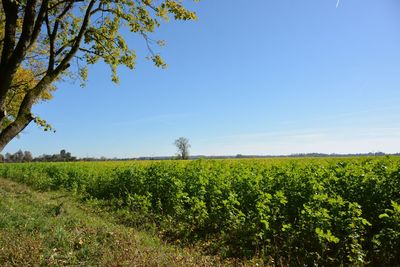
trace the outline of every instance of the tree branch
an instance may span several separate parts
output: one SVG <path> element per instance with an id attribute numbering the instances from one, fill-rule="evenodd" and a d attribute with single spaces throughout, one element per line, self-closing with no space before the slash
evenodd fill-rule
<path id="1" fill-rule="evenodd" d="M 79 48 L 80 51 L 91 54 L 96 55 L 100 57 L 104 56 L 100 53 L 96 52 L 96 51 L 83 48 Z"/>
<path id="2" fill-rule="evenodd" d="M 4 68 L 11 55 L 15 45 L 16 41 L 15 37 L 16 31 L 17 22 L 18 14 L 18 7 L 16 3 L 9 0 L 3 0 L 2 3 L 5 14 L 5 24 L 4 31 L 5 29 L 4 35 L 2 51 L 1 60 L 1 69 L 5 69 Z M 0 75 L 3 76 L 2 74 L 0 71 Z"/>
<path id="3" fill-rule="evenodd" d="M 68 63 L 74 56 L 78 50 L 81 41 L 88 27 L 92 9 L 96 1 L 97 0 L 91 0 L 88 6 L 79 32 L 73 45 L 68 53 L 54 71 L 52 75 L 59 75 L 66 67 Z"/>
<path id="4" fill-rule="evenodd" d="M 50 22 L 48 16 L 48 9 L 46 12 L 45 18 L 48 36 L 49 38 L 50 51 L 49 52 L 49 60 L 47 72 L 50 73 L 54 70 L 55 62 L 55 57 L 57 56 L 57 52 L 55 50 L 55 43 L 56 37 L 58 32 L 59 24 L 62 19 L 73 6 L 74 1 L 69 1 L 64 7 L 64 8 L 60 14 L 56 18 L 54 23 L 53 30 L 50 29 Z"/>
<path id="5" fill-rule="evenodd" d="M 73 2 L 75 3 L 80 2 L 84 2 L 84 0 L 64 0 L 60 1 L 54 4 L 48 8 L 49 11 L 53 10 L 53 9 L 62 4 L 67 3 Z"/>
<path id="6" fill-rule="evenodd" d="M 0 134 L 0 151 L 3 150 L 6 145 L 19 133 L 34 119 L 31 113 L 29 111 L 29 113 L 19 116 L 3 130 Z"/>
<path id="7" fill-rule="evenodd" d="M 23 21 L 22 30 L 18 43 L 13 54 L 14 61 L 16 62 L 20 62 L 23 60 L 19 58 L 24 55 L 26 52 L 29 45 L 31 41 L 31 37 L 33 36 L 33 33 L 35 25 L 35 19 L 36 9 L 35 11 L 37 0 L 28 0 L 24 11 L 24 17 Z M 47 0 L 43 1 L 46 2 Z M 42 7 L 41 10 L 42 12 Z"/>
<path id="8" fill-rule="evenodd" d="M 19 133 L 34 119 L 31 113 L 31 109 L 37 98 L 43 91 L 47 89 L 50 84 L 55 80 L 57 76 L 45 75 L 33 89 L 26 93 L 18 111 L 18 113 L 14 121 L 9 124 L 5 129 L 0 132 L 0 152 L 7 143 Z"/>
<path id="9" fill-rule="evenodd" d="M 33 45 L 33 44 L 36 40 L 40 32 L 43 22 L 46 12 L 47 14 L 49 0 L 42 0 L 42 4 L 39 11 L 34 27 L 30 42 L 28 49 L 29 49 L 29 47 Z"/>
<path id="10" fill-rule="evenodd" d="M 22 30 L 18 43 L 13 51 L 11 57 L 9 54 L 13 48 L 15 43 L 15 36 L 17 13 L 14 13 L 17 6 L 8 0 L 3 0 L 3 4 L 6 3 L 8 12 L 6 10 L 6 17 L 9 17 L 10 23 L 12 28 L 10 34 L 6 38 L 10 38 L 5 56 L 10 59 L 5 59 L 4 63 L 2 57 L 2 62 L 0 72 L 2 78 L 0 81 L 0 110 L 4 110 L 4 103 L 7 92 L 16 72 L 19 65 L 22 61 L 27 51 L 28 46 L 30 42 L 34 26 L 35 18 L 35 12 L 36 0 L 28 0 L 27 4 L 26 4 Z M 3 118 L 1 114 L 5 112 L 0 112 L 0 123 Z"/>
<path id="11" fill-rule="evenodd" d="M 48 15 L 48 11 L 46 11 L 45 20 L 45 21 L 47 32 L 49 39 L 50 50 L 49 53 L 49 60 L 48 64 L 47 73 L 49 73 L 54 70 L 55 55 L 54 46 L 54 36 L 51 30 Z"/>
<path id="12" fill-rule="evenodd" d="M 69 40 L 69 42 L 68 42 L 59 48 L 55 53 L 56 57 L 57 56 L 69 46 L 75 42 L 76 38 L 72 38 L 74 39 Z"/>
<path id="13" fill-rule="evenodd" d="M 7 75 L 9 71 L 8 67 L 8 63 L 14 49 L 16 41 L 16 33 L 18 14 L 18 6 L 16 1 L 6 0 L 2 0 L 2 3 L 6 21 L 5 22 L 4 40 L 2 46 L 2 50 L 0 66 L 0 121 L 0 125 L 6 114 L 4 106 L 9 85 L 11 84 L 12 78 L 10 75 Z"/>

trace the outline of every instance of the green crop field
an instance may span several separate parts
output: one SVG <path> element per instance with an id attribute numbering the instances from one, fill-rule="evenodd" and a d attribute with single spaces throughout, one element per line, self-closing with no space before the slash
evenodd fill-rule
<path id="1" fill-rule="evenodd" d="M 44 163 L 0 164 L 0 176 L 25 184 L 37 190 L 66 190 L 80 199 L 109 211 L 122 223 L 129 226 L 156 231 L 164 240 L 184 246 L 196 246 L 206 253 L 228 257 L 245 259 L 260 258 L 267 264 L 285 266 L 332 266 L 347 265 L 394 266 L 400 262 L 400 157 L 377 157 L 371 158 L 276 159 L 205 160 L 185 161 L 160 161 Z"/>

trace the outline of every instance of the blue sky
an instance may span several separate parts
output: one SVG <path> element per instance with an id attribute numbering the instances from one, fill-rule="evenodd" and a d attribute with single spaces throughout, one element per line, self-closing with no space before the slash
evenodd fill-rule
<path id="1" fill-rule="evenodd" d="M 81 89 L 78 82 L 66 82 L 58 84 L 59 89 L 52 101 L 36 106 L 34 112 L 49 121 L 56 129 L 57 133 L 47 133 L 32 125 L 6 147 L 5 151 L 30 150 L 35 155 L 54 153 L 64 148 L 78 156 L 128 157 L 170 155 L 175 154 L 174 140 L 182 135 L 189 138 L 192 146 L 191 153 L 196 155 L 285 154 L 308 152 L 351 153 L 375 151 L 400 152 L 400 2 L 396 0 L 341 0 L 338 6 L 336 0 L 255 0 L 251 1 L 203 0 L 196 4 L 185 0 L 189 7 L 197 12 L 199 19 L 194 22 L 170 22 L 162 26 L 152 38 L 166 40 L 167 46 L 158 50 L 169 64 L 167 70 L 157 69 L 145 58 L 148 54 L 144 43 L 136 37 L 128 37 L 129 46 L 137 49 L 139 59 L 134 72 L 120 67 L 120 85 L 111 83 L 108 67 L 102 64 L 91 66 L 87 86 Z"/>

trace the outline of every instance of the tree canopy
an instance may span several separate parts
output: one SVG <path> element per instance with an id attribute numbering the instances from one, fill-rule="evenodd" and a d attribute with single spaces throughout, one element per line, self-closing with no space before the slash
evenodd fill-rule
<path id="1" fill-rule="evenodd" d="M 152 46 L 157 45 L 163 46 L 164 42 L 152 40 L 150 35 L 160 26 L 163 21 L 167 21 L 171 18 L 178 20 L 192 20 L 197 19 L 195 13 L 186 9 L 180 0 L 119 0 L 115 1 L 107 0 L 2 0 L 0 7 L 1 33 L 0 46 L 1 50 L 0 61 L 0 150 L 33 120 L 48 129 L 46 122 L 31 113 L 31 109 L 34 104 L 51 98 L 51 92 L 56 89 L 52 84 L 66 75 L 71 75 L 85 81 L 88 75 L 87 66 L 102 61 L 109 65 L 111 72 L 111 77 L 114 82 L 118 82 L 117 67 L 122 65 L 131 69 L 135 67 L 136 55 L 135 51 L 126 41 L 126 33 L 135 34 L 142 36 L 149 50 L 150 58 L 157 67 L 165 67 L 166 65 L 161 56 L 153 51 Z M 76 65 L 70 69 L 71 64 Z"/>
<path id="2" fill-rule="evenodd" d="M 7 93 L 5 101 L 5 111 L 7 114 L 1 122 L 0 129 L 2 130 L 13 121 L 17 117 L 19 108 L 25 96 L 30 89 L 38 82 L 37 78 L 38 74 L 38 68 L 24 68 L 23 66 L 19 66 L 16 72 L 9 91 Z M 46 90 L 42 92 L 36 100 L 36 102 L 46 101 L 52 99 L 52 93 L 55 89 L 54 85 L 50 85 Z M 0 40 L 4 39 L 5 25 L 4 13 L 0 13 Z M 51 126 L 37 116 L 35 116 L 34 120 L 39 126 L 43 127 L 46 131 L 52 128 Z M 2 42 L 0 41 L 0 56 L 2 49 Z"/>
<path id="3" fill-rule="evenodd" d="M 174 141 L 175 146 L 176 146 L 178 151 L 178 155 L 179 159 L 189 159 L 189 150 L 191 146 L 189 143 L 189 139 L 188 139 L 184 137 L 180 137 Z"/>

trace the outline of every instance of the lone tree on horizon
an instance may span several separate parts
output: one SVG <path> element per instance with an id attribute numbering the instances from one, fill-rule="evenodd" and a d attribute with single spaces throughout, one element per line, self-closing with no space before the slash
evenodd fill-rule
<path id="1" fill-rule="evenodd" d="M 183 159 L 182 160 L 190 158 L 189 157 L 189 150 L 190 146 L 189 141 L 188 139 L 184 137 L 179 137 L 181 138 L 176 139 L 174 143 L 178 150 L 178 155 L 179 159 Z"/>

